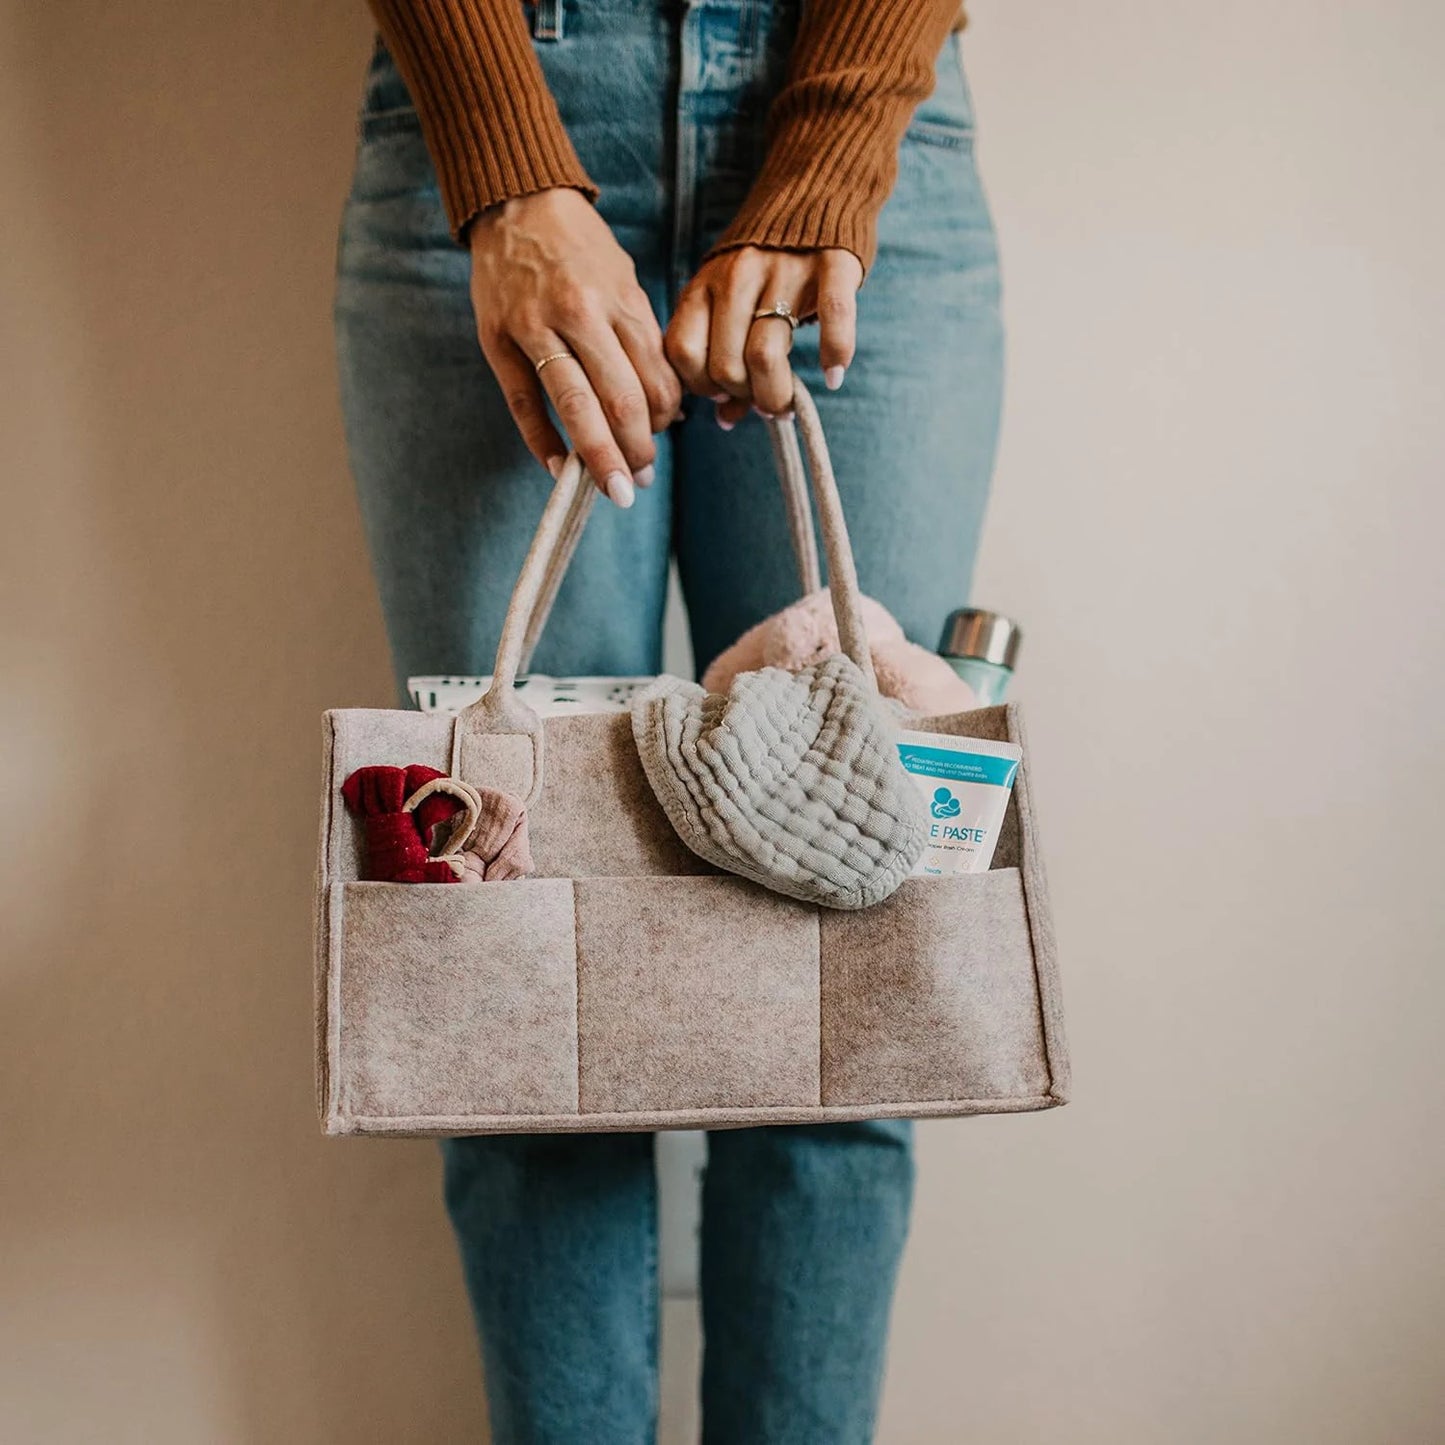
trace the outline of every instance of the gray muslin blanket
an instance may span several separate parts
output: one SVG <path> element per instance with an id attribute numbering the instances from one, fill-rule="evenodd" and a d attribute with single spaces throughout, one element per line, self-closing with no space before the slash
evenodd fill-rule
<path id="1" fill-rule="evenodd" d="M 894 723 L 858 666 L 841 653 L 796 673 L 770 668 L 738 675 L 725 696 L 669 675 L 659 678 L 632 701 L 632 726 L 643 769 L 658 800 L 684 844 L 705 860 L 790 897 L 836 909 L 863 909 L 888 898 L 911 872 L 926 842 L 917 789 L 898 759 Z"/>

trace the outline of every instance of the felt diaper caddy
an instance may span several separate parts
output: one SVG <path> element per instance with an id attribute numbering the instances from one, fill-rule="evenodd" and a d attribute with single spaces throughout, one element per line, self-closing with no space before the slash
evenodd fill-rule
<path id="1" fill-rule="evenodd" d="M 348 709 L 326 713 L 316 920 L 317 1079 L 322 1127 L 329 1134 L 426 1135 L 701 1128 L 1042 1110 L 1067 1102 L 1070 1078 L 1054 939 L 1025 750 L 989 871 L 945 877 L 906 876 L 919 847 L 892 794 L 892 726 L 1024 744 L 1017 705 L 907 719 L 877 697 L 851 550 L 817 412 L 799 384 L 793 421 L 770 423 L 804 593 L 820 585 L 810 479 L 842 650 L 800 676 L 768 669 L 735 678 L 726 701 L 673 678 L 644 691 L 632 711 L 537 717 L 517 688 L 583 529 L 596 491 L 573 456 L 555 484 L 510 602 L 489 691 L 459 713 Z M 408 881 L 369 881 L 366 849 L 382 846 Z M 716 744 L 720 715 L 745 723 Z"/>

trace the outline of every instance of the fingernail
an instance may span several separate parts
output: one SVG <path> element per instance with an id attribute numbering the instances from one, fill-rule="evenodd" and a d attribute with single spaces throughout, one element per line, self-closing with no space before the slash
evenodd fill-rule
<path id="1" fill-rule="evenodd" d="M 845 371 L 842 366 L 834 366 L 825 369 L 824 374 L 825 386 L 830 390 L 836 390 L 841 387 L 844 377 Z"/>
<path id="2" fill-rule="evenodd" d="M 561 456 L 555 455 L 547 458 L 545 465 L 554 480 L 558 478 L 565 462 L 565 458 Z"/>
<path id="3" fill-rule="evenodd" d="M 655 466 L 649 464 L 633 474 L 633 480 L 637 487 L 646 488 L 651 486 L 655 478 Z"/>
<path id="4" fill-rule="evenodd" d="M 730 432 L 736 425 L 735 421 L 726 419 L 720 415 L 715 415 L 716 424 L 725 432 Z"/>
<path id="5" fill-rule="evenodd" d="M 633 482 L 625 473 L 619 471 L 611 474 L 605 479 L 604 488 L 607 497 L 618 507 L 624 509 L 632 507 L 635 497 Z"/>
<path id="6" fill-rule="evenodd" d="M 711 395 L 710 399 L 715 403 L 724 403 L 731 399 L 728 393 L 724 392 L 720 392 Z"/>
<path id="7" fill-rule="evenodd" d="M 765 411 L 757 407 L 752 408 L 756 414 L 763 419 L 771 421 L 776 419 L 775 414 Z"/>

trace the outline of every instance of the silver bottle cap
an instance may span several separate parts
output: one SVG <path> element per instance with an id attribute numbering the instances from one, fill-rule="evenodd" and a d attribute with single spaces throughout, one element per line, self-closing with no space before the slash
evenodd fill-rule
<path id="1" fill-rule="evenodd" d="M 975 659 L 1014 669 L 1022 638 L 1021 628 L 1008 617 L 982 609 L 964 608 L 952 612 L 945 623 L 938 651 L 942 656 Z"/>

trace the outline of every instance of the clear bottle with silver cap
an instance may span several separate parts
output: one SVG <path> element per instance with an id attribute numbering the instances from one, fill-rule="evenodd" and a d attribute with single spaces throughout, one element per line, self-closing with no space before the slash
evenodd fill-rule
<path id="1" fill-rule="evenodd" d="M 1013 674 L 1022 638 L 1021 629 L 1011 618 L 984 609 L 964 608 L 951 612 L 944 626 L 938 652 L 974 690 L 982 707 L 1003 702 Z"/>

